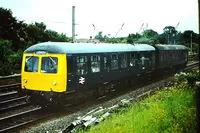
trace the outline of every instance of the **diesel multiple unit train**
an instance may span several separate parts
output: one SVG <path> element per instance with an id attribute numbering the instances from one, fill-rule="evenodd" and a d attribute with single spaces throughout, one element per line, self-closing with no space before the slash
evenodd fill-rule
<path id="1" fill-rule="evenodd" d="M 120 81 L 127 78 L 129 80 L 140 75 L 144 76 L 147 73 L 161 73 L 166 70 L 170 70 L 185 67 L 188 61 L 188 48 L 182 45 L 160 45 L 160 44 L 153 46 L 146 44 L 117 44 L 95 43 L 76 43 L 54 42 L 44 42 L 32 46 L 24 51 L 22 64 L 21 79 L 22 91 L 29 95 L 33 101 L 43 102 L 54 102 L 63 101 L 68 98 L 71 94 L 79 92 L 86 92 L 88 88 L 93 88 L 94 92 L 98 91 L 104 90 L 104 87 Z"/>

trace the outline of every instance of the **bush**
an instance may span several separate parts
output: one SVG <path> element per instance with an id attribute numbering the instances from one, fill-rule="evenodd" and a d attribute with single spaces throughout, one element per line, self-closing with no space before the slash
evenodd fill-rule
<path id="1" fill-rule="evenodd" d="M 9 56 L 11 57 L 9 59 L 11 63 L 14 70 L 20 70 L 21 68 L 22 60 L 23 52 L 24 51 L 20 50 L 16 52 Z"/>
<path id="2" fill-rule="evenodd" d="M 200 80 L 199 70 L 197 70 L 193 69 L 191 72 L 187 73 L 179 72 L 181 73 L 175 74 L 175 76 L 178 82 L 179 81 L 180 82 L 181 81 L 185 81 L 189 84 L 187 85 L 194 86 L 195 82 L 198 80 Z"/>

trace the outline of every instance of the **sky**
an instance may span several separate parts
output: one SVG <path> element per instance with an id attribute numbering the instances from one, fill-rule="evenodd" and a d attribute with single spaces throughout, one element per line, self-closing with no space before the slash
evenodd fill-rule
<path id="1" fill-rule="evenodd" d="M 196 33 L 199 33 L 198 10 L 198 0 L 0 0 L 0 7 L 11 9 L 13 13 L 13 16 L 17 17 L 18 20 L 25 20 L 26 23 L 39 22 L 43 22 L 47 25 L 47 29 L 51 29 L 56 31 L 60 33 L 65 33 L 68 37 L 72 37 L 72 6 L 75 6 L 75 30 L 76 38 L 89 38 L 90 36 L 94 37 L 100 30 L 105 35 L 112 37 L 123 37 L 127 36 L 132 33 L 140 33 L 145 29 L 152 29 L 160 34 L 162 33 L 165 26 L 174 26 L 177 30 L 182 32 L 186 30 L 192 30 Z M 143 27 L 140 31 L 140 29 L 143 23 L 144 23 Z M 93 24 L 95 27 L 94 29 Z"/>

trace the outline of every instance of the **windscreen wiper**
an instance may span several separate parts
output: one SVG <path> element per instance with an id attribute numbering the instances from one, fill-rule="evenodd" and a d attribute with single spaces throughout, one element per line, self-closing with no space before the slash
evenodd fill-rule
<path id="1" fill-rule="evenodd" d="M 30 56 L 27 60 L 26 58 L 26 62 L 30 60 L 33 56 Z"/>
<path id="2" fill-rule="evenodd" d="M 57 64 L 50 55 L 49 57 L 50 59 L 56 66 Z"/>

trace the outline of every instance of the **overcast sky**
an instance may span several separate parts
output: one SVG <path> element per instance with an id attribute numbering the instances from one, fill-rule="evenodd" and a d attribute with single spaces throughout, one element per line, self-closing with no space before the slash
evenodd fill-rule
<path id="1" fill-rule="evenodd" d="M 76 26 L 75 31 L 78 36 L 76 38 L 89 38 L 90 35 L 94 37 L 97 33 L 97 31 L 103 31 L 103 34 L 106 35 L 110 34 L 114 37 L 124 22 L 122 30 L 116 35 L 119 37 L 127 36 L 129 34 L 138 32 L 142 24 L 145 23 L 143 27 L 148 29 L 152 29 L 158 32 L 158 33 L 162 33 L 165 26 L 175 26 L 179 23 L 176 30 L 181 31 L 188 30 L 192 30 L 197 33 L 199 33 L 198 28 L 198 0 L 0 0 L 0 7 L 8 8 L 13 11 L 13 15 L 20 20 L 26 20 L 25 22 L 29 23 L 37 21 L 38 22 L 42 22 L 42 21 L 46 24 L 48 29 L 54 30 L 60 33 L 64 33 L 68 36 L 72 36 L 72 6 L 75 6 L 75 18 Z M 96 31 L 92 25 L 93 23 L 96 27 Z M 149 23 L 147 28 L 146 23 Z"/>

